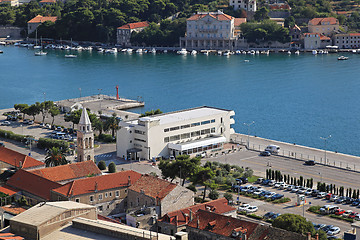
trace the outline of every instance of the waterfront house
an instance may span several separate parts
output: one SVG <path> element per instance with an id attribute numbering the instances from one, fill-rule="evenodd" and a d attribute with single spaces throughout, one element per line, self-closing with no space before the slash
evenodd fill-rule
<path id="1" fill-rule="evenodd" d="M 51 5 L 56 3 L 56 0 L 41 0 L 39 3 L 41 7 L 48 5 Z"/>
<path id="2" fill-rule="evenodd" d="M 180 209 L 186 207 L 192 206 L 194 203 L 194 193 L 190 190 L 184 187 L 175 184 L 160 178 L 145 174 L 141 176 L 141 178 L 128 188 L 128 196 L 127 200 L 128 204 L 128 211 L 134 211 L 150 207 L 154 207 L 156 214 L 160 217 L 169 212 Z"/>
<path id="3" fill-rule="evenodd" d="M 225 198 L 221 198 L 216 200 L 212 200 L 212 201 L 194 205 L 189 207 L 167 213 L 163 217 L 158 220 L 158 231 L 166 234 L 173 235 L 177 232 L 186 230 L 186 225 L 193 220 L 194 215 L 201 209 L 202 210 L 218 213 L 218 214 L 229 215 L 233 214 L 237 209 L 233 207 L 229 205 L 228 206 L 228 202 Z"/>
<path id="4" fill-rule="evenodd" d="M 257 0 L 230 0 L 228 4 L 234 8 L 234 10 L 243 9 L 249 12 L 256 12 L 257 10 Z"/>
<path id="5" fill-rule="evenodd" d="M 65 184 L 71 181 L 79 179 L 101 175 L 102 173 L 93 161 L 83 161 L 85 162 L 80 162 L 63 165 L 47 168 L 32 170 L 30 172 L 37 175 L 47 179 L 61 184 Z"/>
<path id="6" fill-rule="evenodd" d="M 211 107 L 204 106 L 195 108 L 178 111 L 140 118 L 136 120 L 126 121 L 121 121 L 117 133 L 117 156 L 121 158 L 132 159 L 149 159 L 161 157 L 175 157 L 182 154 L 195 155 L 204 152 L 211 154 L 215 151 L 223 148 L 223 143 L 230 141 L 230 134 L 235 133 L 231 126 L 236 121 L 232 118 L 235 114 L 234 111 Z"/>
<path id="7" fill-rule="evenodd" d="M 129 23 L 117 28 L 117 44 L 121 45 L 123 47 L 130 47 L 131 45 L 131 41 L 130 43 L 132 31 L 133 32 L 139 32 L 143 30 L 147 27 L 149 26 L 149 22 L 145 21 L 141 22 Z"/>
<path id="8" fill-rule="evenodd" d="M 311 33 L 318 33 L 327 36 L 329 36 L 339 31 L 339 22 L 336 18 L 332 17 L 327 17 L 329 18 L 317 18 L 311 19 L 308 23 L 308 32 Z"/>
<path id="9" fill-rule="evenodd" d="M 333 37 L 333 45 L 337 46 L 341 49 L 356 49 L 360 48 L 360 33 L 347 33 L 345 34 L 335 34 Z"/>
<path id="10" fill-rule="evenodd" d="M 0 167 L 2 170 L 7 169 L 15 168 L 16 169 L 24 169 L 28 170 L 33 169 L 40 169 L 45 167 L 45 164 L 31 157 L 21 153 L 15 151 L 10 149 L 3 146 L 0 146 Z"/>
<path id="11" fill-rule="evenodd" d="M 96 206 L 99 214 L 106 216 L 110 214 L 116 214 L 124 212 L 127 208 L 127 203 L 126 198 L 128 194 L 128 189 L 132 184 L 136 183 L 141 176 L 141 174 L 131 170 L 129 170 L 110 174 L 75 180 L 57 188 L 53 188 L 51 192 L 51 197 L 52 201 L 73 201 Z"/>
<path id="12" fill-rule="evenodd" d="M 323 49 L 327 47 L 325 46 L 331 45 L 331 39 L 328 37 L 318 33 L 305 33 L 304 36 L 304 49 L 310 50 L 313 49 Z"/>
<path id="13" fill-rule="evenodd" d="M 37 16 L 33 18 L 29 21 L 27 23 L 28 30 L 28 34 L 29 34 L 35 31 L 38 26 L 47 21 L 55 22 L 57 19 L 57 17 L 46 16 L 46 17 L 39 15 L 37 15 Z"/>
<path id="14" fill-rule="evenodd" d="M 192 221 L 189 222 L 186 228 L 186 231 L 189 235 L 189 239 L 204 240 L 233 240 L 235 239 L 240 240 L 244 239 L 251 240 L 287 240 L 291 239 L 304 240 L 311 240 L 311 236 L 304 236 L 300 234 L 272 227 L 267 225 L 256 223 L 252 221 L 242 220 L 239 219 L 200 209 L 194 216 Z"/>

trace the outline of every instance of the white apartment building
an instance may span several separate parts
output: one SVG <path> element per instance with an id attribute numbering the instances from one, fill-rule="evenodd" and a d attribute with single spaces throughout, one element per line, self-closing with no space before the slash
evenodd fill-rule
<path id="1" fill-rule="evenodd" d="M 347 33 L 345 34 L 335 34 L 333 38 L 334 45 L 339 47 L 341 49 L 356 49 L 360 48 L 360 33 Z"/>
<path id="2" fill-rule="evenodd" d="M 234 10 L 243 9 L 250 12 L 256 12 L 257 10 L 257 4 L 256 0 L 230 0 L 229 5 L 234 7 Z"/>
<path id="3" fill-rule="evenodd" d="M 117 132 L 117 156 L 121 158 L 132 159 L 150 159 L 158 157 L 163 157 L 176 156 L 182 154 L 194 155 L 204 152 L 210 153 L 216 150 L 222 149 L 224 143 L 230 141 L 230 134 L 235 133 L 231 126 L 236 121 L 232 118 L 235 114 L 234 111 L 205 106 L 200 107 L 173 112 L 153 116 L 145 117 L 130 121 L 123 121 L 119 123 L 120 128 Z"/>

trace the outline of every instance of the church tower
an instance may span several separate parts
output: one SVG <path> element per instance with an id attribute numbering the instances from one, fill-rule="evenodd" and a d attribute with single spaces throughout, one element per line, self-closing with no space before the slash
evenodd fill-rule
<path id="1" fill-rule="evenodd" d="M 77 135 L 77 159 L 79 162 L 91 160 L 94 161 L 94 135 L 92 129 L 90 120 L 86 109 L 84 108 L 83 107 L 82 112 L 78 126 Z"/>

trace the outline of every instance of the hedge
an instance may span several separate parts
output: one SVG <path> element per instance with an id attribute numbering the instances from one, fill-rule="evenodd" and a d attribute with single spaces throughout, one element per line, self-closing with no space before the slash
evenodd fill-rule
<path id="1" fill-rule="evenodd" d="M 32 136 L 26 135 L 22 135 L 13 133 L 13 132 L 0 129 L 0 137 L 4 137 L 5 138 L 10 139 L 21 142 L 25 142 L 28 137 L 34 138 Z"/>
<path id="2" fill-rule="evenodd" d="M 69 143 L 63 140 L 59 140 L 44 138 L 39 138 L 37 145 L 38 148 L 43 149 L 49 149 L 53 147 L 56 147 L 60 149 L 67 150 L 69 147 Z"/>
<path id="3" fill-rule="evenodd" d="M 107 143 L 116 142 L 116 137 L 115 139 L 111 136 L 113 135 L 107 134 L 101 134 L 95 137 L 95 139 L 99 141 Z"/>

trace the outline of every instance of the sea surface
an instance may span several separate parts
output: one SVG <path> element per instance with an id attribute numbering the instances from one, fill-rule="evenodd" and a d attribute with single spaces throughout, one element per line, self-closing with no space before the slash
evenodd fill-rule
<path id="1" fill-rule="evenodd" d="M 360 156 L 359 140 L 360 136 L 360 55 L 349 55 L 348 61 L 337 61 L 338 54 L 321 55 L 303 54 L 298 55 L 276 54 L 254 56 L 246 55 L 234 55 L 229 57 L 212 55 L 182 56 L 174 54 L 127 54 L 107 55 L 84 52 L 78 54 L 78 58 L 72 59 L 64 58 L 65 52 L 58 50 L 48 50 L 48 56 L 34 56 L 34 50 L 10 46 L 0 48 L 4 53 L 0 55 L 0 108 L 10 108 L 16 103 L 24 103 L 31 104 L 37 101 L 51 100 L 55 101 L 70 98 L 98 94 L 116 95 L 115 85 L 119 85 L 119 96 L 135 99 L 141 96 L 145 103 L 145 108 L 132 110 L 140 112 L 158 108 L 165 112 L 205 105 L 234 110 L 236 114 L 234 127 L 237 132 L 248 134 L 248 129 L 243 123 L 255 122 L 250 128 L 250 134 L 266 138 L 320 148 L 324 148 L 324 141 L 319 138 L 331 135 L 327 149 Z"/>

